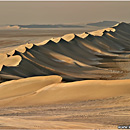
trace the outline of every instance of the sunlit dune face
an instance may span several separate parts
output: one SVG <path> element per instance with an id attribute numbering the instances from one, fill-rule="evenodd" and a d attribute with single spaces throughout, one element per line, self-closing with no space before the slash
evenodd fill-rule
<path id="1" fill-rule="evenodd" d="M 74 34 L 67 34 L 62 37 L 65 41 L 67 41 L 68 42 L 72 40 L 75 36 Z"/>
<path id="2" fill-rule="evenodd" d="M 45 41 L 38 43 L 35 44 L 38 46 L 44 45 L 49 42 L 49 40 L 45 40 Z"/>
<path id="3" fill-rule="evenodd" d="M 54 42 L 57 43 L 60 41 L 61 37 L 57 37 L 59 38 L 54 38 L 50 39 Z"/>
<path id="4" fill-rule="evenodd" d="M 76 35 L 82 38 L 86 38 L 89 34 L 85 32 L 81 34 L 78 34 Z"/>
<path id="5" fill-rule="evenodd" d="M 104 31 L 110 32 L 109 31 L 115 32 L 116 30 L 113 28 L 107 28 L 105 29 L 99 30 L 91 32 L 88 32 L 92 35 L 97 36 L 102 36 Z"/>
<path id="6" fill-rule="evenodd" d="M 5 58 L 0 62 L 1 70 L 2 68 L 3 64 L 5 66 L 16 66 L 21 62 L 22 58 L 20 56 L 16 55 L 17 56 L 13 56 Z"/>
<path id="7" fill-rule="evenodd" d="M 53 58 L 54 61 L 62 63 L 73 64 L 74 60 L 70 58 L 63 55 L 52 52 L 49 52 L 49 53 Z"/>

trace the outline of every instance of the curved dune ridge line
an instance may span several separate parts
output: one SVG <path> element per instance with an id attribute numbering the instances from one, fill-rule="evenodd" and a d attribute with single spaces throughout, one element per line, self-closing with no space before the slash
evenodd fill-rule
<path id="1" fill-rule="evenodd" d="M 22 79 L 14 81 L 12 81 L 14 80 L 10 81 L 0 84 L 0 99 L 9 98 L 22 95 L 25 95 L 29 93 L 32 93 L 42 88 L 51 84 L 57 83 L 61 82 L 62 78 L 63 77 L 57 76 L 44 76 L 46 77 L 40 76 L 36 76 L 38 77 L 28 78 Z"/>
<path id="2" fill-rule="evenodd" d="M 10 81 L 3 83 L 0 84 L 0 106 L 23 106 L 36 105 L 40 105 L 56 103 L 64 103 L 68 102 L 81 101 L 99 99 L 109 98 L 113 97 L 124 96 L 128 96 L 130 93 L 130 79 L 124 80 L 89 80 L 79 81 L 67 83 L 61 83 L 62 78 L 59 76 L 37 76 L 39 77 L 34 77 Z"/>
<path id="3" fill-rule="evenodd" d="M 3 60 L 0 60 L 0 82 L 8 80 L 31 77 L 35 76 L 60 75 L 65 81 L 74 81 L 88 79 L 130 79 L 130 72 L 129 68 L 130 62 L 130 24 L 124 23 L 122 22 L 112 27 L 87 33 L 87 32 L 80 34 L 67 34 L 62 37 L 54 38 L 35 44 L 28 44 L 22 45 L 6 55 L 3 56 Z"/>

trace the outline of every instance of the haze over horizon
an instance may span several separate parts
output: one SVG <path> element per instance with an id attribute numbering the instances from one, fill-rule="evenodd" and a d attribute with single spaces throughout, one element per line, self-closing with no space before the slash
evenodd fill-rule
<path id="1" fill-rule="evenodd" d="M 128 17 L 130 12 L 130 2 L 128 1 L 122 2 L 124 1 L 116 2 L 113 1 L 109 2 L 97 2 L 91 1 L 93 2 L 87 1 L 83 2 L 46 2 L 42 1 L 44 2 L 0 2 L 0 16 L 1 20 L 0 25 L 11 24 L 66 24 L 87 23 L 103 21 L 111 21 L 128 22 L 130 21 L 130 17 Z"/>

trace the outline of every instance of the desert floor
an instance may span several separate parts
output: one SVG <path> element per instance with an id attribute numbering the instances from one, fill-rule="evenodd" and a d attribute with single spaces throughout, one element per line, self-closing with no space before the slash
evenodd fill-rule
<path id="1" fill-rule="evenodd" d="M 95 128 L 102 129 L 104 128 L 109 129 L 116 129 L 118 125 L 129 125 L 130 115 L 130 97 L 120 96 L 122 97 L 116 97 L 98 100 L 83 101 L 79 102 L 63 104 L 58 104 L 39 106 L 19 107 L 12 108 L 10 107 L 4 108 L 0 108 L 0 128 L 3 129 L 5 128 L 10 129 L 20 128 L 27 129 L 79 129 L 97 129 Z"/>

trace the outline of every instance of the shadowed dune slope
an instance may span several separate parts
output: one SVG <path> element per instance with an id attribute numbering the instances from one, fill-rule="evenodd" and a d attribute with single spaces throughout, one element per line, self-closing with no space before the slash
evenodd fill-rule
<path id="1" fill-rule="evenodd" d="M 112 27 L 92 32 L 85 32 L 82 34 L 68 34 L 60 38 L 53 39 L 44 41 L 44 42 L 37 44 L 26 44 L 18 47 L 18 49 L 14 50 L 6 55 L 1 54 L 0 57 L 3 57 L 3 60 L 0 59 L 0 82 L 15 79 L 31 77 L 36 76 L 59 75 L 66 81 L 74 81 L 88 79 L 110 79 L 108 80 L 115 79 L 130 79 L 130 68 L 129 70 L 130 62 L 130 24 L 124 23 L 120 23 Z"/>

